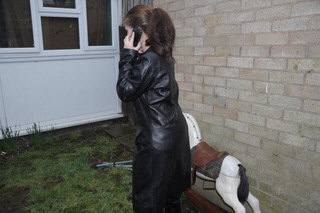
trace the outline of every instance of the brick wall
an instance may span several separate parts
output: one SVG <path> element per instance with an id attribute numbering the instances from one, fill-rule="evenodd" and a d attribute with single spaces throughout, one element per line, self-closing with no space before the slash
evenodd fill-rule
<path id="1" fill-rule="evenodd" d="M 226 150 L 245 164 L 250 183 L 250 190 L 260 201 L 262 212 L 319 212 L 320 206 L 320 1 L 298 0 L 154 0 L 154 6 L 163 8 L 168 11 L 175 24 L 177 36 L 174 55 L 176 59 L 176 78 L 179 84 L 180 92 L 179 102 L 184 112 L 191 113 L 197 120 L 202 131 L 203 139 L 219 150 Z M 215 192 L 201 192 L 229 211 Z"/>

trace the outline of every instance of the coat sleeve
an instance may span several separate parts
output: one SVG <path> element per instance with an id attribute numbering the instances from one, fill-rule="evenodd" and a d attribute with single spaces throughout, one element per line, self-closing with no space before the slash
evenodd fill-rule
<path id="1" fill-rule="evenodd" d="M 119 64 L 119 74 L 117 84 L 117 93 L 120 99 L 125 102 L 135 101 L 144 91 L 149 85 L 152 79 L 152 73 L 150 67 L 150 59 L 144 57 L 140 57 L 136 60 L 137 55 L 137 51 L 130 49 L 123 49 L 121 53 L 121 58 Z"/>

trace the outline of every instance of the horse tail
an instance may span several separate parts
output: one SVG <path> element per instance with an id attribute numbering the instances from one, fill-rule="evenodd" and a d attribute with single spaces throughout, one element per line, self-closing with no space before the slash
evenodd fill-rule
<path id="1" fill-rule="evenodd" d="M 246 173 L 246 169 L 240 164 L 238 164 L 239 168 L 240 182 L 237 192 L 238 198 L 241 203 L 242 203 L 247 200 L 249 193 L 249 185 L 247 177 L 245 171 Z"/>

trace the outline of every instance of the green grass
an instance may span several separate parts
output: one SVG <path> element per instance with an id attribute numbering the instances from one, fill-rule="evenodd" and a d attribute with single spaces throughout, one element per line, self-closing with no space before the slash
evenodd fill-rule
<path id="1" fill-rule="evenodd" d="M 113 139 L 107 136 L 98 136 L 92 131 L 85 131 L 54 139 L 49 139 L 43 140 L 39 134 L 31 147 L 20 155 L 5 158 L 0 158 L 0 213 L 9 212 L 92 212 L 119 213 L 132 213 L 131 192 L 131 172 L 123 168 L 118 168 L 92 169 L 90 165 L 100 159 L 109 162 L 132 159 L 132 153 L 128 152 L 126 148 Z M 196 212 L 191 204 L 184 195 L 182 198 L 183 212 Z"/>
<path id="2" fill-rule="evenodd" d="M 90 168 L 91 163 L 99 159 L 114 161 L 121 160 L 126 160 L 131 158 L 131 154 L 125 151 L 124 148 L 115 141 L 105 136 L 100 136 L 91 141 L 81 140 L 81 134 L 77 133 L 70 136 L 69 140 L 45 140 L 20 155 L 9 160 L 0 166 L 0 187 L 4 185 L 0 190 L 0 212 L 127 212 L 132 212 L 132 206 L 130 198 L 131 194 L 131 173 L 123 168 L 113 168 L 101 170 L 97 170 Z"/>

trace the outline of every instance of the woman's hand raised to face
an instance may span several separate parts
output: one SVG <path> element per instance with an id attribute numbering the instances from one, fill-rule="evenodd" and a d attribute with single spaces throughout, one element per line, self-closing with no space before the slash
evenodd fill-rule
<path id="1" fill-rule="evenodd" d="M 128 33 L 126 37 L 124 39 L 124 48 L 128 49 L 132 49 L 138 51 L 139 51 L 139 50 L 141 47 L 141 42 L 138 43 L 137 46 L 134 47 L 133 45 L 135 33 L 132 30 L 130 34 L 128 30 Z"/>

